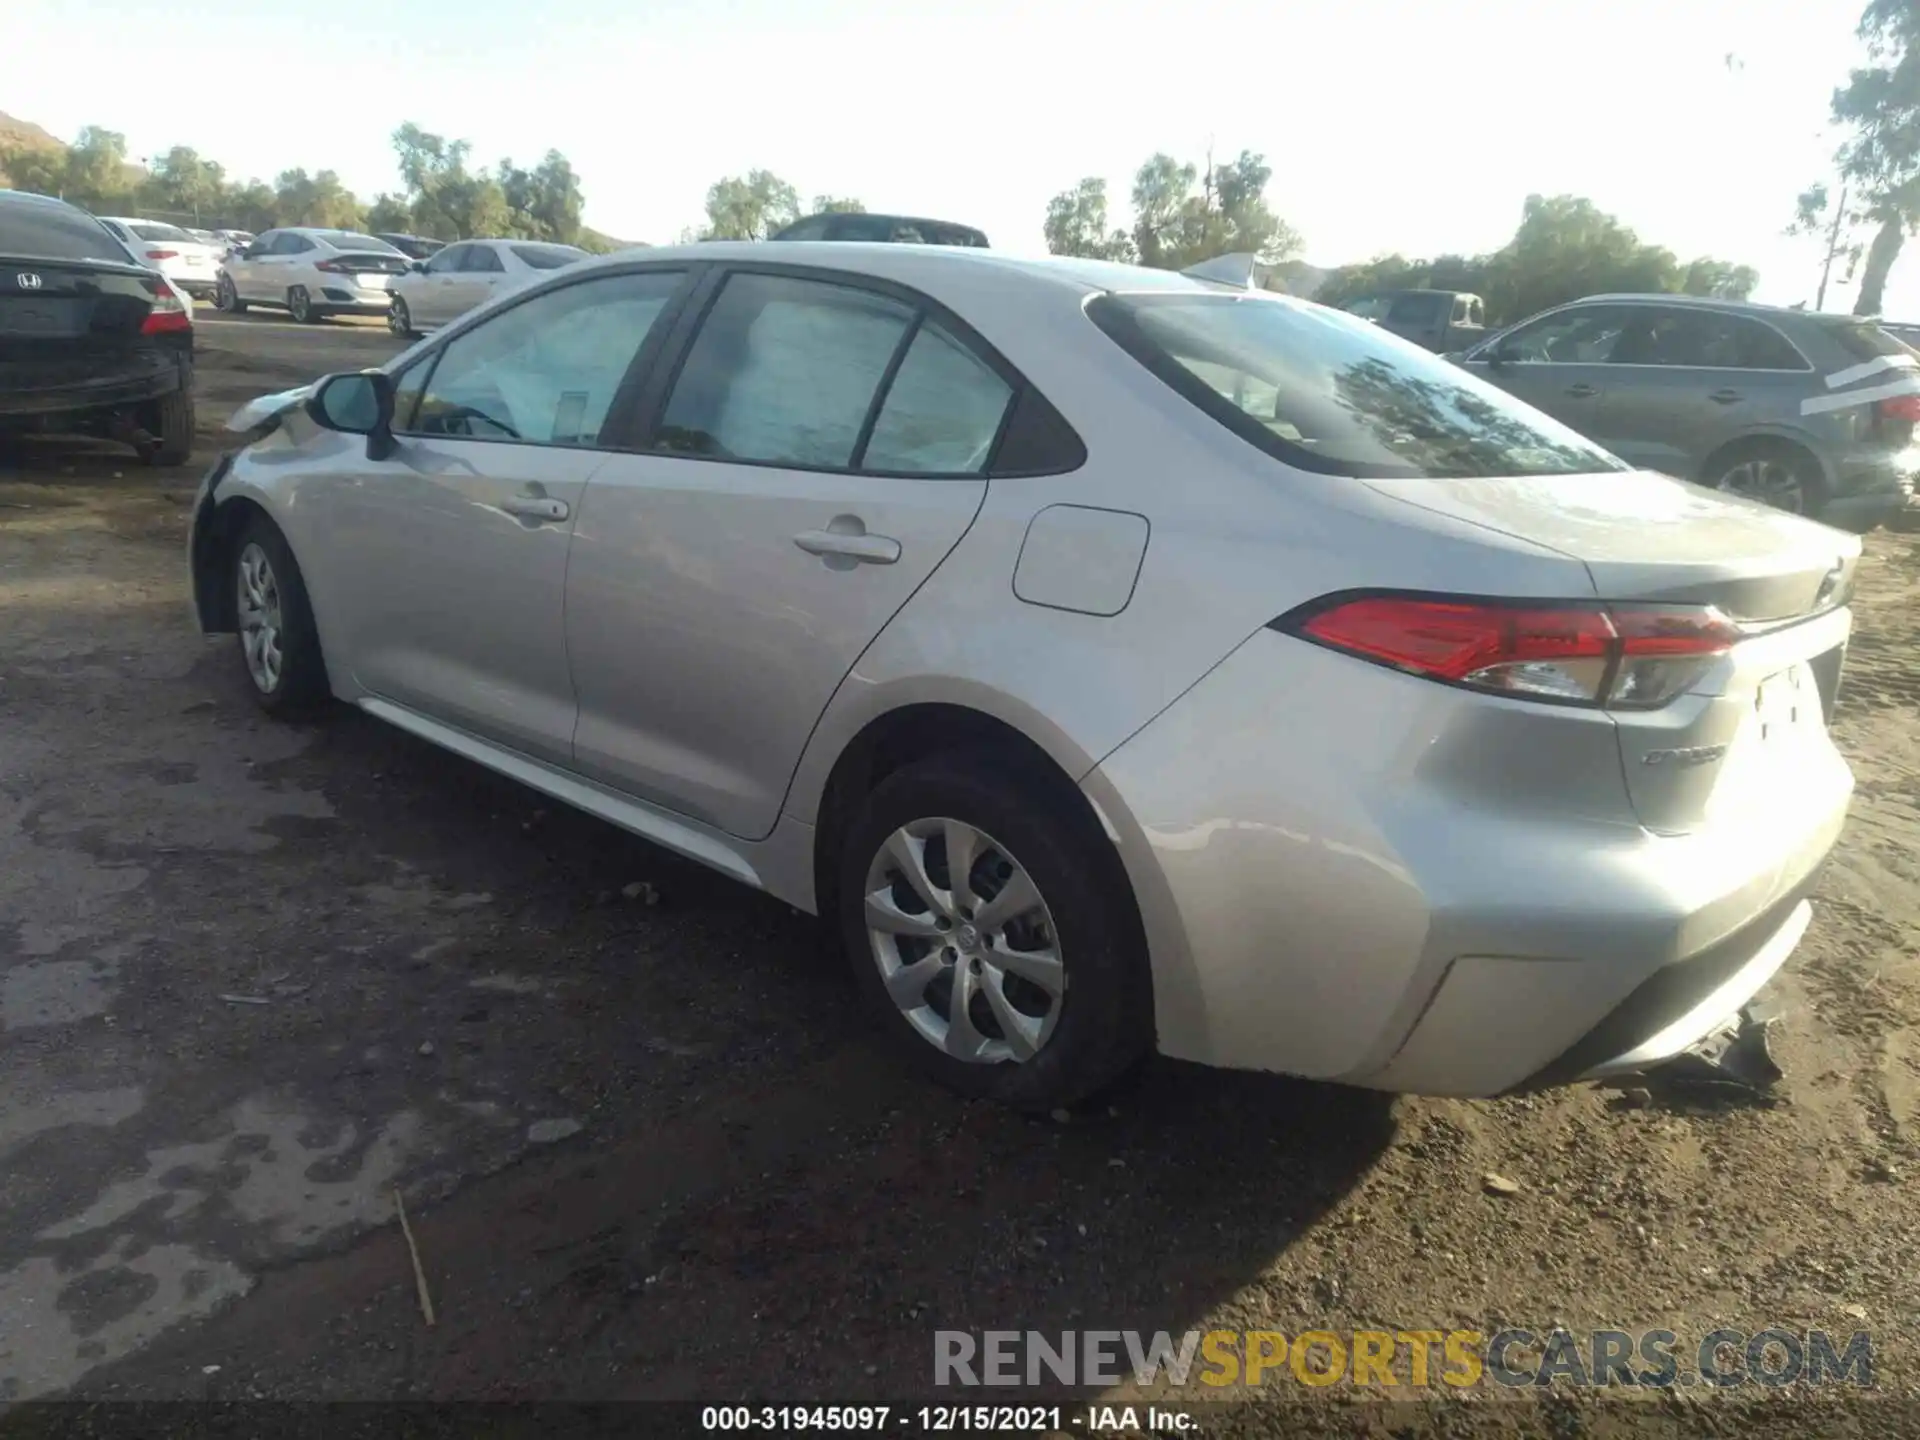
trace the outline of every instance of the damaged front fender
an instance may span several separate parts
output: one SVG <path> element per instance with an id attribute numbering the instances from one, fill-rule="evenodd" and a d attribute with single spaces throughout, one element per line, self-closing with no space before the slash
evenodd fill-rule
<path id="1" fill-rule="evenodd" d="M 248 432 L 274 421 L 287 412 L 303 405 L 313 392 L 314 386 L 309 384 L 257 398 L 240 407 L 226 422 L 226 429 L 238 433 Z"/>

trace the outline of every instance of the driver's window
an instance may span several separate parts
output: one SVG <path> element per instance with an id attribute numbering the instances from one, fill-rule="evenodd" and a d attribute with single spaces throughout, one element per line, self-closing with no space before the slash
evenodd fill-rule
<path id="1" fill-rule="evenodd" d="M 489 247 L 481 245 L 470 246 L 466 262 L 463 268 L 470 272 L 481 273 L 501 272 L 505 268 L 497 253 Z"/>
<path id="2" fill-rule="evenodd" d="M 414 434 L 464 439 L 595 447 L 616 393 L 638 351 L 683 279 L 682 272 L 647 271 L 599 277 L 547 292 L 496 315 L 453 338 L 443 347 L 407 430 Z"/>
<path id="3" fill-rule="evenodd" d="M 468 249 L 465 245 L 456 245 L 440 251 L 426 264 L 426 272 L 436 274 L 445 274 L 459 269 Z"/>
<path id="4" fill-rule="evenodd" d="M 1634 316 L 1630 310 L 1621 307 L 1597 306 L 1565 311 L 1544 318 L 1516 332 L 1499 342 L 1500 359 L 1527 363 L 1582 364 L 1608 364 Z"/>

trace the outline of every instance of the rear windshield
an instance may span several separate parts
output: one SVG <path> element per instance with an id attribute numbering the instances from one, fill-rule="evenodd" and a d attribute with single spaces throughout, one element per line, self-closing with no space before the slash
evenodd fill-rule
<path id="1" fill-rule="evenodd" d="M 511 247 L 513 254 L 530 267 L 543 270 L 561 268 L 586 257 L 586 252 L 570 246 L 554 244 L 516 244 Z"/>
<path id="2" fill-rule="evenodd" d="M 1857 360 L 1866 361 L 1886 356 L 1909 354 L 1908 345 L 1873 323 L 1850 320 L 1828 323 L 1825 333 L 1836 345 Z"/>
<path id="3" fill-rule="evenodd" d="M 193 236 L 181 228 L 162 223 L 152 222 L 138 222 L 128 226 L 134 235 L 144 240 L 161 241 L 192 242 Z"/>
<path id="4" fill-rule="evenodd" d="M 359 249 L 382 253 L 400 254 L 395 247 L 373 236 L 352 232 L 333 230 L 320 230 L 313 233 L 335 248 L 349 250 Z"/>
<path id="5" fill-rule="evenodd" d="M 1526 476 L 1617 471 L 1628 466 L 1563 425 L 1431 353 L 1352 316 L 1276 296 L 1157 294 L 1102 295 L 1089 303 L 1088 314 L 1119 344 L 1168 385 L 1215 419 L 1288 464 L 1314 471 L 1365 478 Z"/>
<path id="6" fill-rule="evenodd" d="M 134 263 L 128 251 L 92 217 L 74 207 L 59 202 L 29 201 L 0 202 L 0 254 L 40 259 L 104 262 L 127 265 Z"/>

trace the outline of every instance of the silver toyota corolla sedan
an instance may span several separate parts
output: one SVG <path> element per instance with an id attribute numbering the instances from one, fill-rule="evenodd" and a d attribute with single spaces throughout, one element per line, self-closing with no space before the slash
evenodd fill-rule
<path id="1" fill-rule="evenodd" d="M 337 699 L 828 919 L 885 1031 L 947 1085 L 1026 1106 L 1059 1106 L 1099 1090 L 1147 1052 L 1403 1091 L 1475 1096 L 1640 1068 L 1718 1033 L 1793 951 L 1809 921 L 1808 890 L 1844 819 L 1853 781 L 1827 730 L 1848 637 L 1857 537 L 1635 469 L 1499 390 L 1364 321 L 1289 299 L 1146 269 L 925 246 L 699 244 L 582 263 L 470 315 L 377 371 L 333 376 L 241 412 L 252 440 L 212 468 L 196 506 L 190 555 L 201 629 L 232 634 L 264 708 L 288 716 Z"/>

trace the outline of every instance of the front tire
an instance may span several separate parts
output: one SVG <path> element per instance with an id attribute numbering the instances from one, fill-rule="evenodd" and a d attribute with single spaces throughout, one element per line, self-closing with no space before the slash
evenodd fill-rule
<path id="1" fill-rule="evenodd" d="M 417 334 L 411 323 L 410 311 L 404 299 L 396 296 L 391 302 L 388 318 L 388 327 L 391 333 L 402 338 L 415 338 Z"/>
<path id="2" fill-rule="evenodd" d="M 234 547 L 230 578 L 236 598 L 236 627 L 242 664 L 261 709 L 278 718 L 290 718 L 320 709 L 330 694 L 320 643 L 301 572 L 280 530 L 261 514 L 254 514 L 243 525 Z"/>
<path id="3" fill-rule="evenodd" d="M 1151 984 L 1144 939 L 1126 878 L 1110 845 L 1056 779 L 999 753 L 981 750 L 909 765 L 877 786 L 845 832 L 835 900 L 841 937 L 858 986 L 895 1049 L 951 1090 L 1033 1111 L 1072 1105 L 1109 1087 L 1145 1055 L 1152 1041 Z"/>
<path id="4" fill-rule="evenodd" d="M 214 297 L 214 303 L 217 310 L 226 314 L 237 315 L 244 314 L 248 307 L 247 302 L 239 298 L 231 278 L 223 273 L 217 280 Z"/>

